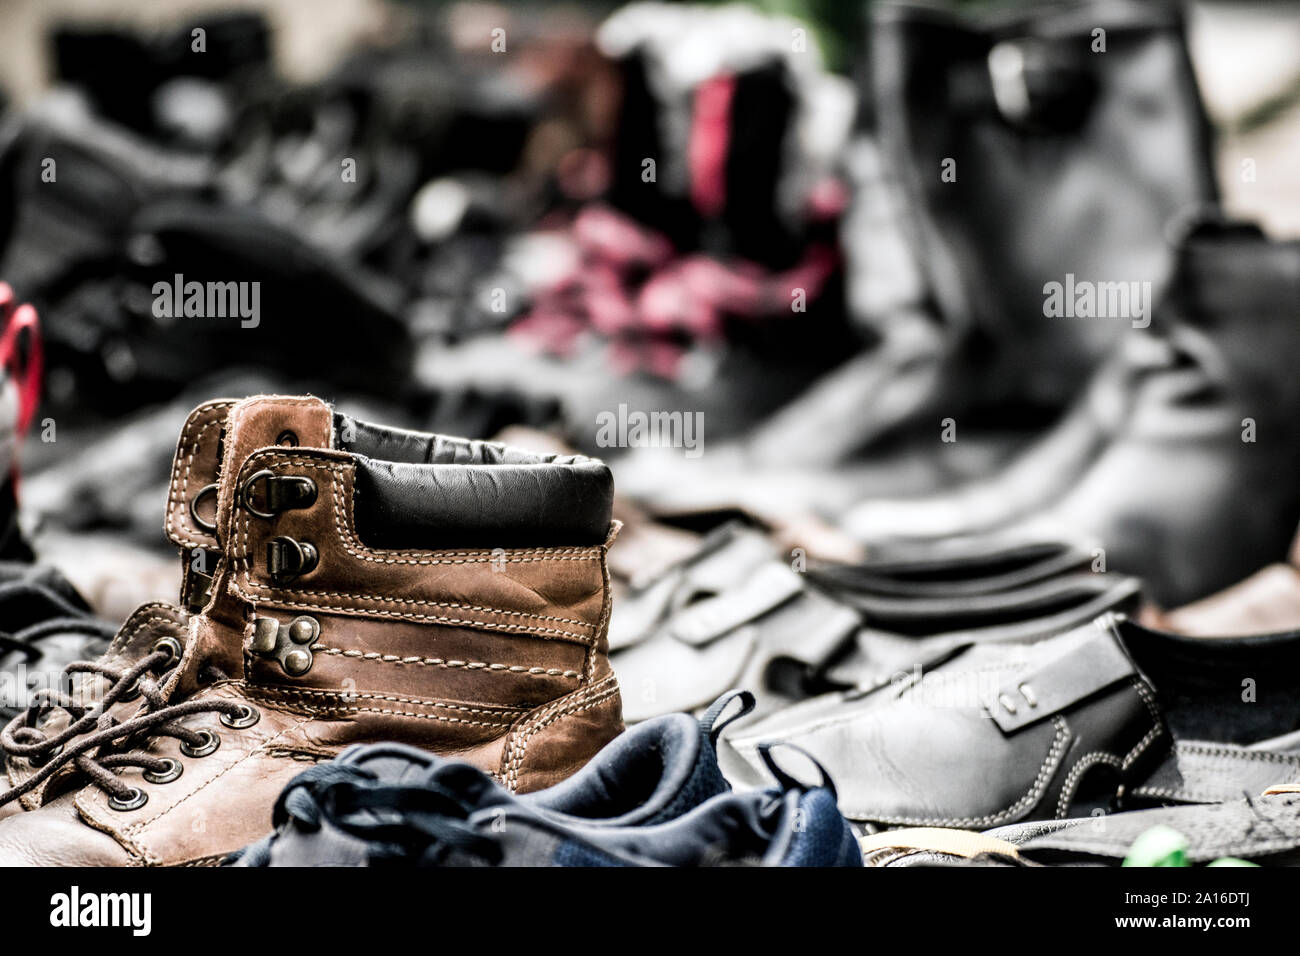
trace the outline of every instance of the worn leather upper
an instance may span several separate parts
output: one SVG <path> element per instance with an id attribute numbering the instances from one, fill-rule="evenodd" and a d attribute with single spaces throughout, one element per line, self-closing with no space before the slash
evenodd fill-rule
<path id="1" fill-rule="evenodd" d="M 887 825 L 986 828 L 1023 819 L 1067 815 L 1077 801 L 1087 803 L 1152 763 L 1166 734 L 1152 691 L 1111 633 L 1089 626 L 1055 641 L 1031 645 L 975 645 L 942 663 L 919 668 L 876 690 L 817 698 L 750 726 L 730 740 L 752 762 L 760 741 L 775 739 L 797 743 L 818 758 L 837 781 L 841 808 L 850 819 Z"/>
<path id="2" fill-rule="evenodd" d="M 874 689 L 822 696 L 730 733 L 730 744 L 754 765 L 758 743 L 773 740 L 793 742 L 815 755 L 835 778 L 846 817 L 875 825 L 986 829 L 1011 823 L 1069 817 L 1110 809 L 1122 788 L 1124 806 L 1217 800 L 1270 779 L 1291 780 L 1296 774 L 1295 741 L 1300 714 L 1294 703 L 1300 640 L 1296 633 L 1207 641 L 1156 632 L 1106 616 L 1094 624 L 1032 645 L 971 645 L 911 670 Z"/>
<path id="3" fill-rule="evenodd" d="M 32 840 L 59 844 L 80 834 L 74 818 L 113 839 L 92 838 L 46 854 L 85 864 L 208 864 L 266 833 L 275 796 L 304 764 L 330 758 L 349 744 L 384 740 L 402 742 L 472 762 L 511 790 L 537 790 L 567 777 L 622 728 L 618 688 L 605 655 L 609 599 L 604 555 L 613 533 L 604 510 L 604 535 L 595 541 L 511 546 L 487 519 L 476 546 L 382 549 L 360 536 L 357 517 L 359 455 L 336 448 L 333 412 L 316 398 L 264 396 L 237 402 L 210 403 L 195 412 L 182 436 L 168 509 L 168 532 L 183 547 L 216 551 L 209 584 L 190 572 L 189 591 L 207 595 L 202 611 L 189 617 L 181 661 L 166 676 L 168 703 L 225 700 L 252 707 L 255 723 L 232 727 L 212 711 L 181 718 L 185 726 L 212 731 L 220 745 L 207 756 L 186 756 L 176 739 L 161 735 L 141 739 L 146 751 L 181 761 L 182 775 L 168 783 L 147 783 L 135 768 L 118 774 L 148 795 L 147 803 L 135 810 L 114 809 L 101 789 L 90 784 L 39 809 L 0 822 L 0 862 L 21 857 Z M 293 577 L 278 573 L 271 551 L 284 538 L 313 548 L 317 562 Z M 283 511 L 268 512 L 267 473 L 278 478 L 311 480 L 315 494 L 286 497 Z M 603 465 L 538 461 L 537 468 L 584 468 L 599 493 Z M 291 627 L 310 619 L 310 638 L 293 641 Z M 443 487 L 426 480 L 424 494 L 436 498 Z M 214 483 L 195 509 L 189 502 Z"/>

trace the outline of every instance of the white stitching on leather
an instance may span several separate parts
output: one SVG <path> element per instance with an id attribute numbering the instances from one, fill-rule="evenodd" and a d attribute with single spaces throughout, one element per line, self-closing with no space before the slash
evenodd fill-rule
<path id="1" fill-rule="evenodd" d="M 189 488 L 189 478 L 193 461 L 201 445 L 203 437 L 210 428 L 221 424 L 226 416 L 219 416 L 206 423 L 193 439 L 186 459 L 183 477 L 181 476 L 178 462 L 173 468 L 172 481 L 166 520 L 166 528 L 169 539 L 172 535 L 173 523 L 173 506 L 180 506 L 180 530 L 175 537 L 184 544 L 194 547 L 204 547 L 210 545 L 212 540 L 201 542 L 186 536 L 201 534 L 198 530 L 190 527 L 186 519 L 187 507 L 184 500 Z M 206 406 L 206 411 L 229 410 L 237 403 L 231 401 Z M 185 446 L 186 436 L 194 425 L 188 421 L 182 438 L 181 447 Z"/>
<path id="2" fill-rule="evenodd" d="M 1036 803 L 1046 789 L 1064 751 L 1069 737 L 1069 729 L 1064 719 L 1058 715 L 1051 718 L 1056 730 L 1053 743 L 1029 791 L 1013 804 L 997 813 L 975 818 L 925 818 L 880 816 L 863 809 L 844 809 L 845 816 L 856 819 L 867 819 L 883 823 L 889 823 L 966 828 L 994 826 L 1014 819 L 1021 810 Z"/>
<path id="3" fill-rule="evenodd" d="M 1180 741 L 1175 743 L 1174 751 L 1210 757 L 1223 757 L 1238 761 L 1281 765 L 1292 770 L 1300 770 L 1300 755 L 1265 751 L 1254 751 Z M 1143 785 L 1135 788 L 1133 792 L 1141 796 L 1160 797 L 1189 801 L 1219 802 L 1223 795 L 1212 791 L 1197 791 L 1192 789 Z"/>
<path id="4" fill-rule="evenodd" d="M 370 549 L 359 540 L 347 517 L 346 510 L 339 495 L 338 483 L 333 483 L 331 495 L 338 530 L 348 553 L 361 560 L 384 564 L 434 565 L 470 563 L 484 563 L 503 560 L 509 563 L 524 563 L 543 560 L 571 560 L 590 561 L 599 559 L 602 546 L 558 548 L 503 549 L 507 555 L 503 558 L 493 550 L 449 551 L 416 550 L 412 551 Z M 241 467 L 241 474 L 250 469 L 253 462 L 263 459 L 274 459 L 279 462 L 328 471 L 342 479 L 345 469 L 341 462 L 288 455 L 274 449 L 268 449 L 251 454 Z M 465 558 L 465 560 L 429 559 L 431 553 Z M 511 555 L 538 555 L 536 558 L 511 557 Z M 246 525 L 249 518 L 245 515 L 243 519 Z"/>
<path id="5" fill-rule="evenodd" d="M 527 747 L 530 739 L 547 726 L 567 716 L 595 708 L 620 692 L 616 677 L 612 674 L 599 682 L 556 701 L 540 713 L 527 719 L 519 729 L 511 733 L 502 754 L 502 762 L 504 766 L 503 781 L 512 792 L 517 789 L 519 771 L 526 756 Z"/>
<path id="6" fill-rule="evenodd" d="M 269 737 L 264 737 L 261 742 L 228 765 L 198 787 L 190 791 L 173 803 L 169 804 L 152 817 L 132 823 L 122 828 L 123 834 L 136 834 L 152 823 L 175 810 L 244 762 L 258 755 L 274 741 L 298 731 L 302 726 L 314 718 L 314 715 L 307 715 Z"/>
<path id="7" fill-rule="evenodd" d="M 289 591 L 295 594 L 325 597 L 335 597 L 370 600 L 387 603 L 395 603 L 416 606 L 438 607 L 473 612 L 484 612 L 516 617 L 570 624 L 589 629 L 594 625 L 580 620 L 508 610 L 489 606 L 469 605 L 453 602 L 390 597 L 350 592 L 267 587 L 255 582 L 250 581 L 248 586 L 265 591 Z"/>
<path id="8" fill-rule="evenodd" d="M 577 644 L 590 644 L 594 641 L 593 637 L 561 629 L 515 624 L 498 623 L 466 618 L 456 618 L 448 616 L 419 614 L 345 605 L 329 605 L 293 601 L 280 597 L 257 598 L 239 589 L 240 596 L 250 603 L 265 603 L 273 607 L 315 611 L 323 613 L 338 612 L 348 612 L 418 621 L 425 621 L 452 626 L 467 626 L 513 633 L 533 634 L 538 636 L 555 635 L 571 638 Z"/>
<path id="9" fill-rule="evenodd" d="M 345 701 L 355 699 L 365 699 L 451 710 L 482 716 L 498 716 L 504 719 L 502 723 L 484 723 L 493 726 L 507 726 L 525 712 L 524 708 L 506 707 L 475 707 L 406 696 L 296 688 L 268 687 L 251 685 L 245 690 L 251 696 L 284 696 L 314 698 L 324 701 L 323 707 L 331 710 L 360 708 L 348 708 L 341 704 L 337 706 L 327 701 Z M 445 718 L 462 722 L 470 722 L 457 718 Z"/>
<path id="10" fill-rule="evenodd" d="M 483 670 L 489 672 L 519 674 L 528 676 L 576 678 L 581 676 L 578 671 L 555 668 L 527 667 L 494 663 L 415 657 L 401 657 L 396 655 L 340 649 L 314 643 L 311 649 L 315 652 L 333 656 L 342 656 L 356 659 L 401 665 L 434 666 L 444 668 L 464 668 L 470 670 Z"/>
<path id="11" fill-rule="evenodd" d="M 1069 804 L 1073 800 L 1074 792 L 1081 780 L 1083 773 L 1092 766 L 1103 762 L 1116 767 L 1122 772 L 1127 770 L 1152 742 L 1164 735 L 1164 728 L 1153 698 L 1144 682 L 1139 678 L 1134 677 L 1129 680 L 1154 720 L 1153 726 L 1122 759 L 1108 751 L 1093 751 L 1079 759 L 1071 770 L 1064 783 L 1059 798 L 1055 815 L 1058 819 L 1066 817 Z"/>
<path id="12" fill-rule="evenodd" d="M 1075 763 L 1063 784 L 1054 817 L 1059 818 L 1065 818 L 1069 804 L 1073 801 L 1074 792 L 1084 773 L 1092 767 L 1098 764 L 1106 764 L 1122 770 L 1122 760 L 1111 752 L 1095 751 L 1084 756 Z"/>
<path id="13" fill-rule="evenodd" d="M 488 629 L 567 637 L 581 643 L 591 643 L 596 639 L 592 633 L 578 633 L 564 629 L 500 623 L 368 608 L 356 608 L 271 597 L 265 600 L 280 606 L 319 611 L 360 611 L 376 615 L 459 626 L 474 626 Z M 271 458 L 331 474 L 331 494 L 336 530 L 346 552 L 363 560 L 378 561 L 354 550 L 348 545 L 351 541 L 364 549 L 352 534 L 346 510 L 341 501 L 339 488 L 347 474 L 342 464 L 280 454 L 272 449 L 249 456 L 241 471 L 241 475 L 260 457 Z M 410 604 L 423 603 L 407 599 L 396 599 L 383 596 L 332 591 L 302 590 L 268 587 L 252 580 L 248 541 L 251 522 L 248 515 L 243 514 L 237 563 L 241 570 L 234 583 L 235 590 L 246 600 L 254 603 L 260 599 L 243 589 L 247 588 L 272 594 L 307 594 L 346 600 L 399 601 Z M 599 560 L 603 558 L 603 545 L 588 549 L 534 549 L 513 553 L 543 556 L 525 558 L 504 556 L 490 552 L 440 552 L 454 554 L 482 554 L 482 558 L 459 560 L 383 561 L 389 563 L 430 565 L 472 563 L 501 560 L 518 562 L 552 560 Z M 546 620 L 567 620 L 504 609 L 480 607 L 479 612 Z M 595 631 L 594 625 L 573 621 L 589 632 Z M 391 552 L 433 554 L 439 552 Z M 574 553 L 581 557 L 561 557 Z"/>

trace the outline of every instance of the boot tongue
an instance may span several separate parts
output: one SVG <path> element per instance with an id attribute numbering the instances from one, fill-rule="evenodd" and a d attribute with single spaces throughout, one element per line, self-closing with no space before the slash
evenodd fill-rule
<path id="1" fill-rule="evenodd" d="M 231 408 L 226 420 L 217 496 L 218 536 L 226 540 L 235 504 L 237 478 L 246 459 L 257 449 L 276 445 L 294 447 L 333 448 L 333 412 L 326 403 L 312 396 L 289 396 L 261 395 L 240 401 Z"/>
<path id="2" fill-rule="evenodd" d="M 257 449 L 273 445 L 319 448 L 333 448 L 333 411 L 325 402 L 312 396 L 261 395 L 248 398 L 236 403 L 230 410 L 226 419 L 221 470 L 222 475 L 236 475 L 246 458 Z"/>
<path id="3" fill-rule="evenodd" d="M 223 504 L 228 509 L 233 499 L 233 489 L 222 490 L 221 475 L 237 475 L 239 465 L 256 448 L 279 444 L 291 444 L 326 448 L 333 447 L 332 413 L 324 402 L 309 396 L 262 396 L 241 400 L 217 400 L 204 403 L 190 413 L 183 428 L 173 461 L 165 523 L 166 536 L 182 551 L 181 605 L 196 611 L 207 603 L 212 570 L 222 542 L 218 517 Z"/>
<path id="4" fill-rule="evenodd" d="M 182 598 L 192 611 L 207 611 L 190 619 L 185 653 L 174 677 L 172 691 L 180 700 L 216 678 L 243 676 L 242 640 L 231 640 L 231 629 L 242 634 L 242 622 L 238 609 L 222 608 L 213 559 L 218 558 L 231 538 L 230 531 L 234 518 L 240 469 L 250 454 L 261 448 L 278 445 L 331 449 L 333 442 L 333 413 L 328 405 L 316 397 L 263 395 L 232 402 L 209 403 L 192 413 L 178 449 L 168 523 L 177 509 L 177 485 L 185 488 L 190 500 L 178 507 L 202 527 L 202 537 L 172 539 L 195 550 L 187 554 Z M 205 466 L 205 473 L 196 476 L 192 466 L 197 457 Z M 205 556 L 200 568 L 198 551 L 216 552 Z M 191 508 L 196 498 L 204 499 Z"/>

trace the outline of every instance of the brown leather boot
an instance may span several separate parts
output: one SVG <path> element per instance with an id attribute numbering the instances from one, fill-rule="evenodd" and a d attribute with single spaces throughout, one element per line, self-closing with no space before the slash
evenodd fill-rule
<path id="1" fill-rule="evenodd" d="M 209 865 L 264 833 L 278 791 L 307 763 L 328 759 L 350 744 L 388 740 L 458 755 L 520 792 L 549 786 L 575 771 L 622 728 L 618 688 L 606 656 L 611 479 L 603 463 L 577 456 L 538 457 L 498 445 L 388 429 L 342 418 L 316 398 L 260 397 L 207 409 L 206 436 L 220 433 L 220 465 L 200 448 L 173 484 L 168 510 L 168 532 L 187 548 L 216 552 L 210 575 L 187 561 L 186 595 L 197 607 L 177 648 L 165 639 L 132 669 L 171 666 L 157 683 L 124 673 L 103 699 L 118 700 L 128 677 L 144 701 L 121 723 L 78 735 L 1 800 L 32 793 L 62 773 L 73 777 L 45 790 L 39 808 L 0 820 L 0 864 Z"/>

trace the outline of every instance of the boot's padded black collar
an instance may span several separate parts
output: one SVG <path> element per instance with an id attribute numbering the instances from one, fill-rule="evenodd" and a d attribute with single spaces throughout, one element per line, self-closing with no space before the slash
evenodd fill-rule
<path id="1" fill-rule="evenodd" d="M 359 538 L 370 547 L 384 549 L 505 548 L 591 546 L 602 544 L 608 536 L 613 500 L 613 477 L 604 462 L 582 456 L 538 455 L 504 445 L 388 428 L 336 417 L 337 446 L 356 455 L 354 512 Z"/>

